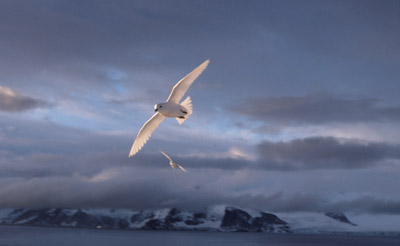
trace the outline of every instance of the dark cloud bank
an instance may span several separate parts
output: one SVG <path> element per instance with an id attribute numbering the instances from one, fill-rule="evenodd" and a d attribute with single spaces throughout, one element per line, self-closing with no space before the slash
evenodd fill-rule
<path id="1" fill-rule="evenodd" d="M 341 168 L 348 169 L 365 168 L 380 164 L 384 161 L 389 160 L 400 160 L 400 146 L 396 144 L 392 144 L 376 142 L 367 142 L 359 140 L 339 139 L 331 137 L 310 137 L 302 139 L 295 139 L 289 142 L 264 142 L 258 145 L 258 149 L 262 160 L 267 167 L 281 169 L 322 169 Z"/>
<path id="2" fill-rule="evenodd" d="M 366 97 L 348 97 L 335 95 L 327 93 L 315 93 L 302 96 L 269 97 L 250 99 L 231 109 L 235 112 L 261 121 L 270 122 L 274 122 L 290 124 L 322 124 L 340 122 L 348 123 L 365 122 L 396 122 L 400 121 L 400 106 L 381 106 L 382 101 L 376 98 Z"/>
<path id="3" fill-rule="evenodd" d="M 50 105 L 49 103 L 43 100 L 37 99 L 32 97 L 21 95 L 17 93 L 6 87 L 4 87 L 0 86 L 0 109 L 1 111 L 12 112 L 20 112 L 34 109 L 39 108 L 49 107 Z"/>

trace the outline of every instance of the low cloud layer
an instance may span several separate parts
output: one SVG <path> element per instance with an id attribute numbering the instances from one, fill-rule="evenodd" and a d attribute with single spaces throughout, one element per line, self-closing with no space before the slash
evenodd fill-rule
<path id="1" fill-rule="evenodd" d="M 233 159 L 226 156 L 212 157 L 180 156 L 176 153 L 172 153 L 174 161 L 184 166 L 189 173 L 171 169 L 166 158 L 157 151 L 148 152 L 144 151 L 132 159 L 127 156 L 132 139 L 131 135 L 113 135 L 76 129 L 39 121 L 15 122 L 14 115 L 10 115 L 0 120 L 0 197 L 7 197 L 0 202 L 0 207 L 108 207 L 141 209 L 152 208 L 175 207 L 197 209 L 220 204 L 258 208 L 266 211 L 281 212 L 312 212 L 329 211 L 386 214 L 400 214 L 399 201 L 386 199 L 391 193 L 382 194 L 383 198 L 361 195 L 331 199 L 330 194 L 337 191 L 338 187 L 336 176 L 359 187 L 363 187 L 367 191 L 371 190 L 364 182 L 348 172 L 352 162 L 356 162 L 358 170 L 369 170 L 362 167 L 371 167 L 388 158 L 400 159 L 396 146 L 382 143 L 368 143 L 330 138 L 313 138 L 299 139 L 285 143 L 264 142 L 258 146 L 262 158 L 257 160 Z M 391 179 L 398 179 L 394 173 L 389 179 L 387 173 L 378 173 L 371 171 L 373 177 L 383 183 L 373 188 L 384 192 Z M 160 147 L 154 144 L 160 140 L 152 138 L 149 148 Z M 324 186 L 321 191 L 313 188 L 317 184 Z M 336 178 L 329 182 L 329 172 Z M 293 172 L 297 169 L 307 169 L 302 172 Z M 281 170 L 293 170 L 290 172 L 281 172 Z M 29 129 L 23 126 L 29 123 Z M 311 176 L 313 181 L 308 185 Z"/>
<path id="2" fill-rule="evenodd" d="M 21 95 L 15 92 L 9 88 L 0 86 L 0 109 L 1 111 L 12 112 L 20 112 L 34 109 L 39 108 L 48 107 L 50 104 L 42 100 L 33 98 L 28 96 Z"/>
<path id="3" fill-rule="evenodd" d="M 103 178 L 89 179 L 80 176 L 20 180 L 14 180 L 14 184 L 2 184 L 0 195 L 9 199 L 0 201 L 0 207 L 35 207 L 100 208 L 130 208 L 134 209 L 163 208 L 177 207 L 187 209 L 202 209 L 207 206 L 222 205 L 230 205 L 242 207 L 249 207 L 274 212 L 322 212 L 326 211 L 365 214 L 400 214 L 400 201 L 393 199 L 385 199 L 369 196 L 360 196 L 352 199 L 332 200 L 317 194 L 300 192 L 292 194 L 286 194 L 282 192 L 277 192 L 270 195 L 256 195 L 249 193 L 237 195 L 227 192 L 193 185 L 193 181 L 201 181 L 194 175 L 178 175 L 171 172 L 163 172 L 162 175 L 157 175 L 159 179 L 149 178 L 144 170 L 135 170 L 131 168 L 125 168 L 117 171 L 113 170 L 106 171 L 101 174 Z M 128 177 L 133 174 L 134 179 Z"/>
<path id="4" fill-rule="evenodd" d="M 282 192 L 278 192 L 269 196 L 260 196 L 249 195 L 249 194 L 236 197 L 231 201 L 235 204 L 242 206 L 247 207 L 251 204 L 260 208 L 264 207 L 271 211 L 278 212 L 321 212 L 328 211 L 349 213 L 347 212 L 356 213 L 383 214 L 400 214 L 400 200 L 388 199 L 382 199 L 370 196 L 361 196 L 356 198 L 336 201 L 330 201 L 325 197 L 311 193 L 303 193 L 301 192 L 289 195 Z"/>
<path id="5" fill-rule="evenodd" d="M 251 99 L 232 109 L 235 112 L 265 122 L 275 122 L 289 124 L 322 124 L 338 122 L 350 123 L 363 122 L 385 122 L 400 121 L 400 106 L 391 107 L 387 106 L 381 106 L 382 100 L 374 98 L 368 97 L 363 98 L 339 96 L 326 93 L 316 93 L 303 96 L 270 97 Z"/>
<path id="6" fill-rule="evenodd" d="M 340 168 L 349 169 L 364 168 L 379 164 L 384 161 L 393 160 L 400 162 L 400 146 L 393 144 L 360 141 L 360 140 L 339 139 L 331 137 L 308 137 L 310 138 L 297 139 L 287 142 L 264 142 L 258 145 L 258 148 L 261 158 L 266 165 L 272 168 L 285 169 L 321 169 Z"/>

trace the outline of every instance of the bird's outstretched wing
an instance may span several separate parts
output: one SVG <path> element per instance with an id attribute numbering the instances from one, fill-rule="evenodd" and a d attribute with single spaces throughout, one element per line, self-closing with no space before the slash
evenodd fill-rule
<path id="1" fill-rule="evenodd" d="M 181 165 L 177 164 L 180 169 L 184 172 L 187 172 Z"/>
<path id="2" fill-rule="evenodd" d="M 172 160 L 165 152 L 161 151 L 160 151 L 169 161 L 174 162 Z"/>
<path id="3" fill-rule="evenodd" d="M 146 122 L 140 130 L 134 142 L 130 151 L 129 156 L 130 157 L 136 154 L 144 145 L 150 137 L 154 131 L 161 123 L 165 118 L 164 116 L 157 112 Z"/>
<path id="4" fill-rule="evenodd" d="M 209 63 L 209 59 L 208 59 L 179 81 L 173 88 L 167 100 L 167 102 L 173 102 L 177 104 L 179 104 L 179 102 L 187 91 L 191 85 L 197 78 L 206 68 Z"/>

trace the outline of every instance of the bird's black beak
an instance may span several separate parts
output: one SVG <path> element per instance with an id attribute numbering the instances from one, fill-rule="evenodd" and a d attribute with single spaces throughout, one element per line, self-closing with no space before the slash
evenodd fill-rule
<path id="1" fill-rule="evenodd" d="M 157 110 L 159 109 L 155 109 L 155 112 L 159 111 Z"/>

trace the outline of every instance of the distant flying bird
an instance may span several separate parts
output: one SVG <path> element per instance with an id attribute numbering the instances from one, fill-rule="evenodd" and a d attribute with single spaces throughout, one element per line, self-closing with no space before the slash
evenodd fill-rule
<path id="1" fill-rule="evenodd" d="M 174 167 L 174 169 L 178 167 L 178 169 L 179 167 L 182 171 L 187 172 L 182 166 L 174 162 L 173 161 L 165 152 L 161 151 L 160 152 L 169 160 L 169 164 L 170 164 L 173 169 Z"/>
<path id="2" fill-rule="evenodd" d="M 209 63 L 209 60 L 207 60 L 204 62 L 183 78 L 174 86 L 166 102 L 157 104 L 154 107 L 156 113 L 143 125 L 138 134 L 134 142 L 130 151 L 129 156 L 130 157 L 136 154 L 144 145 L 150 137 L 154 131 L 161 123 L 166 117 L 176 118 L 179 124 L 182 124 L 192 113 L 192 102 L 189 96 L 182 103 L 178 103 L 182 98 L 191 85 L 197 78 L 206 68 Z"/>

